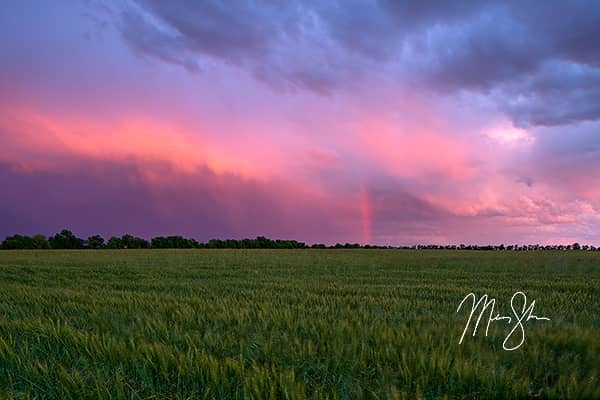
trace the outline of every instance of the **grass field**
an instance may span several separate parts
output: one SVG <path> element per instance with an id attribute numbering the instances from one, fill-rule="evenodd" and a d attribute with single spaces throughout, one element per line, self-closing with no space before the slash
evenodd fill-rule
<path id="1" fill-rule="evenodd" d="M 0 251 L 0 398 L 76 399 L 317 398 L 600 398 L 600 252 L 488 252 L 367 250 L 90 250 L 86 251 Z M 530 321 L 525 327 L 527 338 L 518 351 L 504 351 L 501 344 L 509 329 L 505 322 L 493 323 L 487 338 L 482 330 L 458 344 L 468 313 L 456 313 L 458 304 L 467 293 L 487 294 L 497 299 L 497 310 L 510 316 L 510 297 L 520 289 L 536 302 L 536 314 L 550 317 L 552 321 Z"/>

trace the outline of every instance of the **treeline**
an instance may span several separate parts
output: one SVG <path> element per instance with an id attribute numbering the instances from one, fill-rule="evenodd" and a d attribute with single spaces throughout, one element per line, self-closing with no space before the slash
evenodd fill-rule
<path id="1" fill-rule="evenodd" d="M 568 245 L 467 245 L 430 245 L 396 246 L 361 245 L 357 243 L 340 243 L 330 246 L 323 244 L 314 244 L 310 245 L 294 240 L 274 240 L 261 236 L 254 239 L 229 240 L 212 239 L 205 243 L 199 242 L 197 240 L 180 236 L 158 236 L 148 240 L 128 234 L 119 237 L 113 236 L 106 241 L 102 236 L 98 235 L 91 236 L 86 239 L 79 238 L 69 230 L 65 229 L 60 232 L 47 238 L 43 235 L 26 236 L 18 234 L 6 237 L 0 245 L 0 249 L 8 250 L 16 249 L 155 249 L 199 248 L 256 249 L 305 249 L 309 248 L 324 249 L 409 249 L 418 250 L 422 249 L 437 250 L 476 250 L 499 251 L 522 251 L 567 250 L 600 251 L 600 247 L 575 243 Z"/>
<path id="2" fill-rule="evenodd" d="M 98 235 L 91 236 L 86 239 L 79 238 L 69 230 L 65 229 L 60 232 L 47 238 L 42 235 L 36 235 L 32 237 L 18 234 L 5 238 L 0 247 L 5 250 L 16 249 L 133 249 L 162 248 L 166 249 L 181 248 L 261 248 L 282 249 L 309 248 L 305 243 L 292 240 L 272 240 L 261 236 L 254 239 L 226 240 L 212 239 L 205 243 L 199 242 L 194 239 L 187 238 L 180 236 L 158 236 L 148 240 L 128 234 L 119 237 L 113 236 L 106 241 L 102 236 Z"/>

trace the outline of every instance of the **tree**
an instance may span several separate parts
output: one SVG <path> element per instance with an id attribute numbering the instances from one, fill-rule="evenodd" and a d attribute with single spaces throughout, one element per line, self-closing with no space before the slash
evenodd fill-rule
<path id="1" fill-rule="evenodd" d="M 121 238 L 116 237 L 112 236 L 108 241 L 106 247 L 110 249 L 122 249 L 123 247 L 122 243 Z"/>
<path id="2" fill-rule="evenodd" d="M 192 239 L 188 239 L 181 236 L 172 236 L 164 237 L 161 236 L 152 238 L 151 243 L 151 248 L 196 248 L 201 246 L 196 240 Z M 210 247 L 210 243 L 206 247 Z"/>
<path id="3" fill-rule="evenodd" d="M 31 242 L 31 238 L 17 234 L 7 237 L 2 243 L 2 248 L 7 250 L 18 249 L 26 249 L 33 248 L 33 244 Z"/>
<path id="4" fill-rule="evenodd" d="M 5 249 L 48 249 L 49 245 L 44 235 L 38 234 L 31 237 L 23 235 L 15 234 L 17 235 L 9 236 L 1 243 L 0 248 Z"/>
<path id="5" fill-rule="evenodd" d="M 70 230 L 64 229 L 61 232 L 49 238 L 48 241 L 51 248 L 56 249 L 80 249 L 84 247 L 83 239 L 77 238 Z"/>
<path id="6" fill-rule="evenodd" d="M 37 234 L 32 237 L 32 240 L 36 249 L 49 249 L 50 247 L 48 242 L 45 236 L 40 234 Z"/>
<path id="7" fill-rule="evenodd" d="M 87 247 L 91 249 L 100 249 L 105 247 L 105 240 L 99 235 L 96 235 L 88 237 L 87 242 Z"/>
<path id="8" fill-rule="evenodd" d="M 138 248 L 149 248 L 150 246 L 149 242 L 143 238 L 135 237 L 129 234 L 126 234 L 121 237 L 121 242 L 122 248 L 133 249 Z"/>

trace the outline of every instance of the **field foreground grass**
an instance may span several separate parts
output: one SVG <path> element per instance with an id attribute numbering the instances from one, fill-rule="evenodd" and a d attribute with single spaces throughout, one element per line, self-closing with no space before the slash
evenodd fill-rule
<path id="1" fill-rule="evenodd" d="M 83 251 L 0 251 L 0 398 L 77 399 L 111 399 L 356 398 L 600 398 L 600 254 L 583 252 L 491 252 L 364 250 L 92 250 Z M 515 352 L 502 350 L 502 342 L 510 329 L 506 322 L 493 322 L 486 338 L 484 327 L 458 344 L 469 312 L 455 313 L 459 303 L 469 291 L 497 298 L 496 310 L 510 316 L 510 298 L 517 290 L 536 300 L 535 314 L 549 317 L 552 321 L 530 321 L 525 325 L 526 341 Z"/>

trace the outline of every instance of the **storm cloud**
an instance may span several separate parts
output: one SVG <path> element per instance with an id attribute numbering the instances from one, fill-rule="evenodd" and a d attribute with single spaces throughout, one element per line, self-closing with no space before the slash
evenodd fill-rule
<path id="1" fill-rule="evenodd" d="M 129 233 L 140 236 L 183 234 L 202 239 L 264 235 L 308 241 L 398 244 L 430 243 L 593 242 L 600 240 L 600 137 L 600 3 L 592 1 L 517 2 L 511 1 L 398 2 L 389 0 L 347 1 L 161 1 L 155 0 L 47 2 L 8 0 L 0 13 L 0 45 L 3 50 L 0 72 L 0 235 L 50 233 L 66 227 L 81 235 Z"/>
<path id="2" fill-rule="evenodd" d="M 246 69 L 257 78 L 277 86 L 288 86 L 325 94 L 344 89 L 349 80 L 382 73 L 393 74 L 399 82 L 419 83 L 429 90 L 448 92 L 467 90 L 488 94 L 497 101 L 517 124 L 556 125 L 599 118 L 598 81 L 600 62 L 597 40 L 600 35 L 600 4 L 592 1 L 530 3 L 461 1 L 449 3 L 425 2 L 410 3 L 386 1 L 350 2 L 241 2 L 232 13 L 227 4 L 217 1 L 198 2 L 141 0 L 122 11 L 121 30 L 125 39 L 133 49 L 194 71 L 204 58 L 217 60 Z M 559 112 L 543 108 L 545 104 L 552 104 L 557 100 L 562 102 Z"/>

